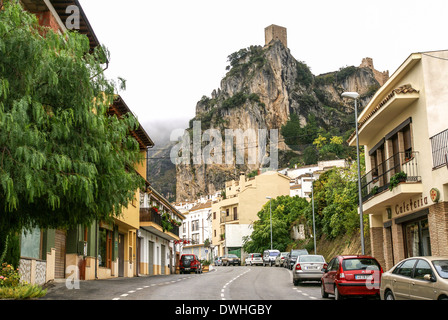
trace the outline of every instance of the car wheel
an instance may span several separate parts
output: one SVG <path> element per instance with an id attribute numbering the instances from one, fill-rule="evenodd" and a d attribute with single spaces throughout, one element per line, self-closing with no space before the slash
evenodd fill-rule
<path id="1" fill-rule="evenodd" d="M 321 294 L 322 298 L 328 298 L 328 292 L 327 294 L 324 287 L 324 283 L 322 281 L 321 286 Z"/>
<path id="2" fill-rule="evenodd" d="M 392 292 L 393 291 L 388 290 L 385 294 L 385 300 L 395 300 L 394 296 Z"/>
<path id="3" fill-rule="evenodd" d="M 343 300 L 343 296 L 339 293 L 339 291 L 337 287 L 337 285 L 335 285 L 334 293 L 335 299 L 336 300 Z"/>
<path id="4" fill-rule="evenodd" d="M 299 280 L 293 280 L 293 282 L 294 286 L 298 286 L 300 282 Z"/>

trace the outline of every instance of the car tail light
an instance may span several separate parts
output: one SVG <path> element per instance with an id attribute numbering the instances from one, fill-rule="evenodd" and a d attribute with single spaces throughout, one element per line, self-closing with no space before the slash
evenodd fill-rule
<path id="1" fill-rule="evenodd" d="M 301 265 L 300 264 L 296 264 L 295 270 L 302 270 Z"/>
<path id="2" fill-rule="evenodd" d="M 343 272 L 342 267 L 340 267 L 336 275 L 336 278 L 339 279 L 345 279 L 345 274 Z"/>

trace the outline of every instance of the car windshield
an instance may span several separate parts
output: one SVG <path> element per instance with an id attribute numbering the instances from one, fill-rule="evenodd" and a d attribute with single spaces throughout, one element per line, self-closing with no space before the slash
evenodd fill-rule
<path id="1" fill-rule="evenodd" d="M 270 252 L 270 256 L 278 256 L 279 254 L 279 252 Z"/>
<path id="2" fill-rule="evenodd" d="M 305 255 L 303 255 L 299 257 L 299 261 L 302 262 L 315 262 L 319 263 L 321 262 L 325 262 L 325 259 L 321 256 Z"/>
<path id="3" fill-rule="evenodd" d="M 256 257 L 261 257 L 261 254 L 257 253 L 253 254 L 254 259 Z"/>
<path id="4" fill-rule="evenodd" d="M 231 258 L 239 258 L 237 256 L 233 254 L 229 254 L 228 257 Z"/>
<path id="5" fill-rule="evenodd" d="M 369 258 L 355 258 L 351 259 L 345 259 L 342 264 L 343 270 L 349 271 L 350 270 L 379 270 L 380 268 L 376 260 Z"/>
<path id="6" fill-rule="evenodd" d="M 448 260 L 436 260 L 432 262 L 436 270 L 440 277 L 445 278 L 443 279 L 448 279 Z"/>
<path id="7" fill-rule="evenodd" d="M 190 255 L 185 255 L 187 256 L 183 256 L 182 259 L 185 260 L 194 260 L 194 256 Z"/>
<path id="8" fill-rule="evenodd" d="M 292 257 L 296 257 L 300 255 L 302 255 L 306 253 L 305 250 L 299 250 L 297 251 L 292 251 L 291 255 Z"/>

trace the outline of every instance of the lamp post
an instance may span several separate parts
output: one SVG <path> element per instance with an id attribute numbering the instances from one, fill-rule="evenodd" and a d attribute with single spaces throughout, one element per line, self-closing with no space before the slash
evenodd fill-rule
<path id="1" fill-rule="evenodd" d="M 364 235 L 363 212 L 362 202 L 361 185 L 360 161 L 359 148 L 359 138 L 358 125 L 357 102 L 358 97 L 359 99 L 359 94 L 356 92 L 344 92 L 341 96 L 347 98 L 354 99 L 355 103 L 355 118 L 356 140 L 357 157 L 358 183 L 358 196 L 359 206 L 360 220 L 361 240 L 361 244 L 362 254 L 365 255 Z"/>
<path id="2" fill-rule="evenodd" d="M 314 247 L 314 254 L 317 254 L 316 237 L 315 219 L 314 201 L 314 182 L 313 180 L 311 188 L 312 190 L 312 206 L 313 224 L 313 229 Z"/>
<path id="3" fill-rule="evenodd" d="M 267 196 L 266 199 L 269 199 L 270 207 L 270 225 L 271 241 L 271 250 L 273 250 L 273 244 L 272 227 L 272 218 L 271 203 L 271 199 L 273 199 L 269 196 Z"/>

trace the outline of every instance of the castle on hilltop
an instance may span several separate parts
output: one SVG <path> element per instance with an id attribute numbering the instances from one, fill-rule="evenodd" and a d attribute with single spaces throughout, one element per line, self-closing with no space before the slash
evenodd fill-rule
<path id="1" fill-rule="evenodd" d="M 287 29 L 284 27 L 278 26 L 273 24 L 265 28 L 265 46 L 268 46 L 271 42 L 272 41 L 276 40 L 280 40 L 285 47 L 286 49 L 287 47 Z"/>
<path id="2" fill-rule="evenodd" d="M 373 63 L 373 59 L 368 57 L 367 57 L 363 59 L 361 65 L 360 64 L 359 68 L 368 68 L 372 70 L 374 74 L 375 78 L 382 87 L 386 81 L 389 79 L 389 70 L 381 72 L 375 69 Z"/>
<path id="3" fill-rule="evenodd" d="M 287 42 L 287 28 L 273 24 L 265 28 L 265 46 L 269 46 L 272 41 L 278 40 L 288 49 Z M 381 86 L 389 79 L 389 71 L 385 71 L 381 72 L 375 69 L 373 63 L 373 59 L 368 57 L 363 58 L 362 62 L 359 68 L 368 68 L 372 70 L 375 78 Z"/>

